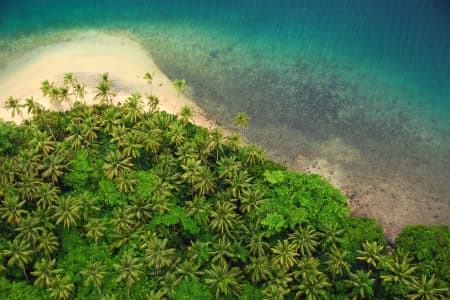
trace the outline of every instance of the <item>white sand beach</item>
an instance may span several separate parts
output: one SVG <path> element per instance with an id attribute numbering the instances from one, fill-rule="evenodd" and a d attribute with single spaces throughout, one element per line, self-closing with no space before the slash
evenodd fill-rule
<path id="1" fill-rule="evenodd" d="M 170 79 L 157 67 L 146 49 L 136 41 L 124 34 L 113 34 L 95 31 L 86 31 L 72 35 L 70 40 L 58 42 L 47 46 L 39 47 L 8 63 L 5 69 L 0 70 L 0 118 L 6 120 L 20 121 L 20 117 L 12 118 L 10 113 L 3 106 L 5 100 L 10 96 L 22 99 L 32 97 L 40 103 L 49 108 L 54 108 L 47 98 L 41 97 L 40 84 L 44 79 L 51 82 L 62 83 L 64 73 L 72 72 L 77 79 L 86 85 L 86 102 L 92 105 L 95 92 L 95 87 L 99 79 L 99 73 L 108 72 L 113 83 L 112 91 L 116 93 L 115 102 L 122 101 L 133 92 L 138 92 L 144 95 L 151 93 L 160 99 L 159 109 L 172 113 L 177 113 L 185 104 L 195 110 L 193 123 L 210 128 L 214 126 L 214 122 L 208 119 L 203 111 L 194 102 L 184 95 L 179 96 Z M 151 86 L 143 77 L 146 72 L 154 73 Z"/>

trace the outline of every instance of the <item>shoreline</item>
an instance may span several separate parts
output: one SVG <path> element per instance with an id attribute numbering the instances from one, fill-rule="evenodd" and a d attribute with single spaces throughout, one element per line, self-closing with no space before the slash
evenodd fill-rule
<path id="1" fill-rule="evenodd" d="M 117 95 L 112 102 L 116 103 L 121 102 L 133 92 L 138 92 L 144 96 L 152 94 L 160 99 L 158 109 L 174 114 L 178 113 L 181 108 L 186 105 L 192 108 L 194 113 L 191 119 L 194 124 L 211 129 L 217 126 L 217 122 L 212 118 L 188 96 L 184 94 L 178 96 L 171 80 L 154 62 L 152 56 L 142 42 L 134 35 L 126 32 L 90 31 L 69 32 L 70 38 L 65 37 L 63 33 L 56 33 L 60 39 L 49 39 L 48 43 L 28 51 L 23 55 L 13 59 L 6 67 L 0 70 L 0 119 L 17 122 L 21 121 L 20 117 L 12 118 L 10 112 L 3 109 L 3 102 L 10 96 L 23 99 L 31 96 L 38 102 L 49 108 L 55 108 L 48 99 L 41 97 L 40 84 L 44 79 L 61 85 L 64 73 L 70 72 L 86 86 L 86 103 L 91 105 L 100 73 L 108 72 L 113 83 L 112 89 Z M 386 237 L 392 241 L 405 225 L 414 223 L 406 216 L 397 216 L 402 208 L 407 207 L 407 193 L 402 193 L 398 208 L 377 205 L 377 197 L 384 197 L 384 192 L 380 193 L 377 188 L 389 191 L 397 186 L 388 187 L 384 184 L 379 185 L 374 182 L 366 186 L 361 182 L 356 184 L 358 177 L 341 166 L 346 161 L 362 161 L 360 156 L 341 142 L 337 141 L 325 146 L 314 158 L 299 155 L 295 158 L 286 160 L 282 155 L 268 151 L 270 159 L 280 162 L 287 161 L 287 167 L 300 172 L 318 174 L 342 191 L 348 199 L 348 206 L 352 214 L 376 219 L 382 227 Z M 347 156 L 339 158 L 338 163 L 325 160 L 327 147 Z M 143 77 L 146 72 L 154 73 L 153 85 L 149 85 Z M 231 131 L 229 127 L 222 126 L 226 134 Z M 414 211 L 424 209 L 418 206 Z"/>
<path id="2" fill-rule="evenodd" d="M 144 96 L 152 94 L 159 98 L 160 102 L 158 108 L 173 114 L 177 114 L 184 105 L 192 108 L 194 112 L 192 119 L 194 124 L 210 128 L 214 127 L 215 122 L 207 117 L 206 112 L 184 94 L 178 95 L 169 78 L 156 65 L 146 49 L 135 40 L 123 34 L 113 34 L 91 30 L 72 35 L 70 39 L 54 42 L 46 46 L 41 46 L 10 62 L 0 72 L 0 120 L 19 122 L 19 117 L 12 118 L 10 113 L 3 106 L 4 101 L 10 96 L 22 99 L 32 97 L 39 103 L 48 108 L 54 107 L 47 98 L 42 97 L 40 89 L 40 83 L 45 80 L 59 84 L 63 81 L 64 73 L 72 72 L 74 77 L 86 86 L 86 104 L 94 104 L 92 100 L 95 94 L 95 87 L 99 79 L 99 73 L 108 72 L 113 83 L 112 90 L 117 95 L 112 102 L 116 103 L 121 102 L 133 92 L 138 92 Z M 152 73 L 154 78 L 151 86 L 143 77 L 146 72 Z M 123 59 L 125 54 L 128 59 Z"/>

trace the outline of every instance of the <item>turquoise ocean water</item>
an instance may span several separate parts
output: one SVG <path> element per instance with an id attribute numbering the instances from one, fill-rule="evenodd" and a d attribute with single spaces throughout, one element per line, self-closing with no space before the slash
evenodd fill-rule
<path id="1" fill-rule="evenodd" d="M 38 0 L 14 1 L 2 0 L 0 6 L 0 40 L 4 41 L 1 51 L 10 51 L 11 42 L 19 38 L 58 30 L 95 28 L 126 30 L 138 36 L 151 52 L 157 64 L 172 78 L 186 78 L 191 96 L 214 117 L 224 124 L 230 124 L 234 113 L 245 110 L 253 120 L 247 137 L 272 150 L 282 161 L 294 161 L 299 153 L 315 157 L 325 154 L 330 162 L 338 155 L 339 149 L 323 151 L 323 145 L 337 139 L 365 159 L 364 165 L 344 161 L 344 167 L 354 174 L 398 175 L 409 178 L 412 184 L 428 182 L 436 201 L 449 204 L 450 197 L 450 2 L 445 0 L 228 0 L 224 1 L 214 0 Z M 439 220 L 448 221 L 448 216 L 439 215 Z"/>

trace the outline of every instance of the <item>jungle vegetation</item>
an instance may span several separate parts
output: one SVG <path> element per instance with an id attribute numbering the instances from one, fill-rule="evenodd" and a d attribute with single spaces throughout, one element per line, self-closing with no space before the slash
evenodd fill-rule
<path id="1" fill-rule="evenodd" d="M 375 220 L 350 215 L 345 196 L 319 176 L 294 172 L 268 159 L 264 150 L 252 144 L 244 144 L 237 133 L 227 135 L 219 128 L 210 130 L 193 125 L 190 121 L 193 112 L 185 106 L 178 116 L 157 110 L 158 98 L 132 93 L 121 106 L 111 104 L 115 95 L 111 90 L 112 82 L 106 73 L 102 74 L 95 97 L 98 102 L 92 106 L 84 105 L 85 87 L 68 72 L 61 87 L 47 81 L 42 82 L 42 94 L 51 100 L 59 111 L 48 110 L 32 99 L 6 99 L 5 106 L 14 115 L 29 114 L 20 125 L 0 121 L 0 299 L 341 299 L 448 299 L 450 260 L 450 231 L 448 226 L 408 226 L 393 245 L 388 244 Z M 250 117 L 240 112 L 234 121 L 241 132 L 249 123 Z M 71 108 L 63 111 L 62 104 Z"/>

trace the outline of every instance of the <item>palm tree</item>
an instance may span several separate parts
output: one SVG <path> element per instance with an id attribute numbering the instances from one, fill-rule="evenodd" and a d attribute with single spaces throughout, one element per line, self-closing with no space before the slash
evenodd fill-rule
<path id="1" fill-rule="evenodd" d="M 173 83 L 174 88 L 177 90 L 178 96 L 178 97 L 182 94 L 180 93 L 184 93 L 185 88 L 186 84 L 186 80 L 184 79 L 175 79 Z"/>
<path id="2" fill-rule="evenodd" d="M 224 179 L 231 180 L 234 175 L 235 174 L 239 172 L 242 168 L 241 162 L 236 159 L 236 157 L 232 156 L 230 157 L 223 157 L 219 160 L 217 169 L 218 173 L 220 179 Z"/>
<path id="3" fill-rule="evenodd" d="M 19 196 L 23 199 L 30 200 L 32 200 L 36 194 L 39 187 L 42 183 L 41 179 L 37 177 L 34 173 L 31 172 L 31 170 L 27 170 L 23 169 L 22 173 L 20 176 L 20 180 L 17 184 L 18 192 Z"/>
<path id="4" fill-rule="evenodd" d="M 67 128 L 68 132 L 71 134 L 64 139 L 71 144 L 71 148 L 74 149 L 81 149 L 84 141 L 84 137 L 82 131 L 82 126 L 78 123 L 70 123 Z"/>
<path id="5" fill-rule="evenodd" d="M 215 151 L 216 153 L 216 162 L 220 161 L 219 160 L 219 153 L 224 153 L 224 144 L 225 140 L 224 139 L 224 135 L 221 129 L 219 128 L 215 128 L 210 131 L 210 137 L 208 145 L 208 151 L 210 152 Z"/>
<path id="6" fill-rule="evenodd" d="M 344 281 L 351 289 L 351 294 L 352 300 L 363 299 L 370 299 L 373 295 L 373 285 L 376 279 L 371 278 L 371 271 L 357 270 L 356 273 L 349 273 L 349 279 Z"/>
<path id="7" fill-rule="evenodd" d="M 44 230 L 38 244 L 37 249 L 40 252 L 44 252 L 44 253 L 50 260 L 50 255 L 57 251 L 59 246 L 58 238 L 57 237 L 52 231 Z"/>
<path id="8" fill-rule="evenodd" d="M 198 222 L 203 225 L 207 225 L 209 221 L 209 217 L 212 209 L 211 204 L 203 197 L 199 197 L 195 196 L 193 200 L 187 201 L 185 203 L 187 210 L 187 215 L 194 218 Z"/>
<path id="9" fill-rule="evenodd" d="M 140 93 L 135 92 L 131 94 L 131 96 L 126 99 L 124 104 L 125 114 L 125 120 L 130 123 L 134 124 L 139 121 L 142 117 L 144 112 L 143 103 L 142 97 Z"/>
<path id="10" fill-rule="evenodd" d="M 155 72 L 149 73 L 151 72 L 146 72 L 143 77 L 152 88 L 152 86 L 152 82 L 154 78 Z M 152 89 L 150 90 L 150 94 L 152 94 Z"/>
<path id="11" fill-rule="evenodd" d="M 281 266 L 287 270 L 289 269 L 296 264 L 296 258 L 298 255 L 297 250 L 297 246 L 295 243 L 291 243 L 290 244 L 288 240 L 278 240 L 276 246 L 274 246 L 271 250 L 273 255 L 272 260 L 273 263 L 281 265 Z"/>
<path id="12" fill-rule="evenodd" d="M 36 128 L 35 127 L 32 131 L 32 135 L 33 137 L 29 142 L 30 147 L 38 154 L 42 154 L 46 157 L 53 149 L 54 151 L 55 142 L 51 140 L 51 137 L 46 134 L 47 133 L 41 131 Z"/>
<path id="13" fill-rule="evenodd" d="M 4 104 L 4 108 L 7 110 L 11 110 L 11 115 L 14 119 L 15 115 L 17 115 L 21 116 L 23 119 L 22 115 L 21 106 L 19 100 L 19 99 L 12 97 L 8 97 Z"/>
<path id="14" fill-rule="evenodd" d="M 101 127 L 109 134 L 111 134 L 115 128 L 121 125 L 122 123 L 121 115 L 119 113 L 116 109 L 115 107 L 109 107 L 104 111 L 102 120 L 100 123 Z"/>
<path id="15" fill-rule="evenodd" d="M 264 256 L 260 256 L 256 257 L 251 256 L 250 258 L 250 262 L 246 265 L 245 270 L 246 273 L 249 274 L 250 278 L 253 283 L 257 284 L 270 278 L 271 276 L 270 267 L 268 259 Z"/>
<path id="16" fill-rule="evenodd" d="M 50 97 L 50 102 L 58 107 L 58 108 L 60 112 L 63 111 L 62 105 L 62 101 L 60 93 L 61 91 L 60 89 L 54 86 L 51 86 L 48 92 L 48 96 Z"/>
<path id="17" fill-rule="evenodd" d="M 35 218 L 36 222 L 40 226 L 44 228 L 44 230 L 50 231 L 55 229 L 54 221 L 51 215 L 53 213 L 48 209 L 43 209 L 39 207 L 38 208 L 33 210 L 31 214 L 32 214 L 33 218 Z M 42 237 L 43 236 L 39 237 L 42 238 Z"/>
<path id="18" fill-rule="evenodd" d="M 115 179 L 117 187 L 120 192 L 125 193 L 134 192 L 135 190 L 135 186 L 138 182 L 138 181 L 135 175 L 135 172 L 128 170 L 119 174 Z"/>
<path id="19" fill-rule="evenodd" d="M 335 247 L 341 242 L 342 236 L 344 232 L 344 229 L 340 228 L 339 224 L 337 223 L 326 223 L 322 229 L 321 235 L 322 239 L 321 245 L 322 249 L 326 249 Z"/>
<path id="20" fill-rule="evenodd" d="M 387 269 L 388 273 L 380 276 L 381 279 L 386 282 L 391 282 L 399 285 L 408 286 L 416 280 L 414 273 L 417 269 L 417 266 L 414 266 L 409 263 L 409 258 L 407 255 L 398 257 L 396 254 L 393 260 L 386 260 L 383 265 Z"/>
<path id="21" fill-rule="evenodd" d="M 232 203 L 224 201 L 219 201 L 215 203 L 215 209 L 211 213 L 211 220 L 209 225 L 212 229 L 217 231 L 222 234 L 226 234 L 230 237 L 234 236 L 232 232 L 238 221 L 238 214 L 235 212 L 236 206 Z"/>
<path id="22" fill-rule="evenodd" d="M 185 125 L 189 122 L 193 114 L 193 110 L 188 106 L 183 106 L 179 114 L 181 118 L 181 122 Z"/>
<path id="23" fill-rule="evenodd" d="M 179 277 L 178 278 L 174 272 L 167 272 L 161 277 L 159 277 L 159 284 L 161 288 L 160 291 L 170 299 L 174 299 L 176 294 L 176 288 L 180 282 L 181 281 Z"/>
<path id="24" fill-rule="evenodd" d="M 61 197 L 57 203 L 52 207 L 54 212 L 53 216 L 56 220 L 57 226 L 63 222 L 64 228 L 69 228 L 77 225 L 77 223 L 80 218 L 80 212 L 82 205 L 80 201 L 76 198 L 72 196 L 68 196 L 66 197 Z"/>
<path id="25" fill-rule="evenodd" d="M 234 253 L 234 250 L 231 244 L 227 238 L 223 237 L 221 237 L 216 243 L 216 241 L 211 244 L 212 245 L 212 249 L 211 254 L 213 255 L 212 259 L 212 263 L 217 263 L 217 262 L 222 265 L 226 263 L 227 263 L 227 258 L 231 259 L 231 258 L 235 257 Z"/>
<path id="26" fill-rule="evenodd" d="M 85 118 L 84 117 L 84 122 L 81 127 L 83 136 L 85 139 L 92 143 L 93 142 L 98 138 L 98 134 L 97 132 L 101 129 L 98 125 L 99 121 L 98 120 L 95 116 L 89 116 Z"/>
<path id="27" fill-rule="evenodd" d="M 60 273 L 62 272 L 62 269 L 56 269 L 56 259 L 50 260 L 44 259 L 44 258 L 34 264 L 34 271 L 31 272 L 31 275 L 35 276 L 36 278 L 34 282 L 34 286 L 35 285 L 46 288 L 51 286 L 55 277 Z"/>
<path id="28" fill-rule="evenodd" d="M 265 161 L 267 160 L 267 155 L 264 149 L 261 148 L 253 144 L 249 144 L 242 149 L 243 158 L 245 162 L 249 165 L 261 164 Z"/>
<path id="29" fill-rule="evenodd" d="M 331 248 L 331 252 L 328 255 L 328 260 L 324 261 L 327 266 L 327 270 L 332 274 L 332 278 L 333 280 L 338 276 L 343 276 L 344 274 L 349 272 L 350 268 L 350 264 L 344 259 L 348 252 L 345 250 L 341 250 L 335 246 Z"/>
<path id="30" fill-rule="evenodd" d="M 184 172 L 181 176 L 182 179 L 186 182 L 190 184 L 192 188 L 192 195 L 194 195 L 194 186 L 196 182 L 196 178 L 199 171 L 201 167 L 201 162 L 198 160 L 188 158 L 185 164 L 181 164 L 181 168 L 182 168 Z"/>
<path id="31" fill-rule="evenodd" d="M 160 101 L 159 100 L 156 96 L 151 95 L 147 97 L 146 96 L 147 102 L 148 103 L 146 103 L 150 112 L 154 112 L 157 111 L 157 107 L 158 107 Z"/>
<path id="32" fill-rule="evenodd" d="M 94 96 L 94 100 L 100 100 L 101 103 L 108 104 L 112 104 L 112 98 L 116 96 L 116 94 L 111 91 L 112 83 L 112 81 L 103 79 L 99 81 L 96 87 L 98 93 Z"/>
<path id="33" fill-rule="evenodd" d="M 100 79 L 103 81 L 109 81 L 109 74 L 108 72 L 104 72 L 100 74 L 98 75 L 100 75 Z"/>
<path id="34" fill-rule="evenodd" d="M 144 146 L 143 143 L 143 136 L 140 132 L 136 130 L 132 130 L 124 134 L 123 138 L 120 142 L 120 145 L 124 147 L 123 152 L 126 156 L 130 156 L 134 158 L 138 158 L 141 154 L 141 151 Z"/>
<path id="35" fill-rule="evenodd" d="M 131 168 L 133 164 L 130 157 L 127 157 L 118 150 L 112 150 L 106 155 L 105 160 L 105 162 L 103 166 L 103 168 L 106 172 L 107 177 L 112 179 L 117 177 L 121 175 L 123 172 L 131 170 Z"/>
<path id="36" fill-rule="evenodd" d="M 3 219 L 9 224 L 14 225 L 20 224 L 24 218 L 24 217 L 28 212 L 22 208 L 26 202 L 25 200 L 20 201 L 19 196 L 8 196 L 3 199 L 2 204 L 0 208 L 0 214 Z"/>
<path id="37" fill-rule="evenodd" d="M 227 137 L 226 141 L 226 145 L 234 152 L 235 152 L 238 150 L 241 143 L 241 139 L 240 135 L 236 133 L 233 133 Z"/>
<path id="38" fill-rule="evenodd" d="M 68 72 L 64 74 L 64 82 L 63 82 L 65 86 L 73 86 L 76 80 L 74 79 L 73 74 L 72 72 Z"/>
<path id="39" fill-rule="evenodd" d="M 50 291 L 50 295 L 55 298 L 62 300 L 65 300 L 69 298 L 74 288 L 74 284 L 73 284 L 71 279 L 70 276 L 66 275 L 67 276 L 62 276 L 58 274 L 55 277 L 52 284 L 48 289 Z"/>
<path id="40" fill-rule="evenodd" d="M 160 130 L 158 129 L 152 129 L 154 130 L 150 130 L 147 134 L 146 133 L 142 139 L 142 141 L 144 149 L 152 154 L 157 158 L 157 156 L 156 155 L 161 146 L 162 140 L 162 135 Z"/>
<path id="41" fill-rule="evenodd" d="M 160 216 L 170 211 L 170 210 L 172 206 L 171 202 L 169 200 L 169 196 L 162 194 L 155 194 L 158 193 L 165 192 L 163 191 L 156 192 L 155 190 L 154 197 L 152 200 L 152 211 L 155 215 L 159 215 Z"/>
<path id="42" fill-rule="evenodd" d="M 123 232 L 129 234 L 134 226 L 134 222 L 132 218 L 130 218 L 130 215 L 126 213 L 126 210 L 122 208 L 118 207 L 116 207 L 113 211 L 113 216 L 110 222 L 111 222 L 112 227 L 114 232 Z"/>
<path id="43" fill-rule="evenodd" d="M 147 300 L 165 300 L 167 299 L 165 291 L 161 290 L 156 291 L 152 290 L 147 294 Z M 114 300 L 116 300 L 115 298 Z"/>
<path id="44" fill-rule="evenodd" d="M 249 213 L 256 212 L 264 201 L 265 200 L 265 196 L 263 192 L 256 187 L 253 189 L 244 191 L 241 201 L 240 210 L 245 213 Z"/>
<path id="45" fill-rule="evenodd" d="M 280 293 L 281 294 L 285 294 L 289 293 L 290 289 L 289 290 L 288 286 L 293 280 L 290 274 L 287 273 L 288 271 L 280 265 L 276 264 L 272 264 L 270 265 L 271 275 L 272 273 L 270 280 L 269 279 L 269 284 L 275 287 Z"/>
<path id="46" fill-rule="evenodd" d="M 277 285 L 270 282 L 266 284 L 265 284 L 261 294 L 262 294 L 262 299 L 265 300 L 285 300 L 290 291 L 291 290 L 286 287 L 287 288 L 280 287 Z"/>
<path id="47" fill-rule="evenodd" d="M 308 277 L 318 277 L 322 275 L 323 274 L 319 269 L 320 265 L 320 261 L 317 258 L 308 256 L 303 256 L 298 262 L 298 263 L 296 267 L 298 268 L 293 272 L 294 278 L 304 280 L 308 279 Z"/>
<path id="48" fill-rule="evenodd" d="M 268 248 L 269 248 L 270 244 L 264 241 L 264 233 L 262 232 L 255 232 L 253 231 L 248 242 L 247 248 L 248 247 L 249 254 L 259 256 L 257 257 L 263 256 L 265 255 Z"/>
<path id="49" fill-rule="evenodd" d="M 103 224 L 101 220 L 95 218 L 90 220 L 89 221 L 84 227 L 86 231 L 85 235 L 87 235 L 85 236 L 94 240 L 96 245 L 97 245 L 99 240 L 103 237 L 106 231 L 106 227 Z"/>
<path id="50" fill-rule="evenodd" d="M 40 89 L 42 93 L 43 96 L 46 97 L 50 95 L 50 91 L 53 86 L 53 83 L 51 83 L 47 80 L 45 80 L 41 82 L 41 86 Z"/>
<path id="51" fill-rule="evenodd" d="M 448 288 L 440 288 L 436 287 L 436 280 L 433 274 L 428 281 L 426 275 L 422 275 L 420 281 L 415 280 L 408 285 L 409 293 L 406 297 L 412 300 L 431 300 L 448 299 L 449 293 Z"/>
<path id="52" fill-rule="evenodd" d="M 237 267 L 229 267 L 228 264 L 218 265 L 212 264 L 210 269 L 205 270 L 204 280 L 211 290 L 213 290 L 217 300 L 221 294 L 228 296 L 232 296 L 239 297 L 242 292 L 242 286 L 240 282 L 242 281 L 242 275 L 241 270 Z"/>
<path id="53" fill-rule="evenodd" d="M 31 243 L 33 247 L 34 253 L 36 256 L 36 244 L 37 242 L 40 238 L 40 233 L 43 229 L 44 228 L 38 225 L 40 224 L 37 224 L 36 219 L 31 216 L 29 216 L 23 220 L 16 229 L 14 230 L 19 232 L 16 238 L 26 241 L 27 243 Z"/>
<path id="54" fill-rule="evenodd" d="M 169 239 L 164 239 L 154 239 L 154 241 L 148 245 L 145 254 L 145 260 L 149 265 L 151 267 L 155 267 L 158 275 L 161 268 L 171 265 L 173 261 L 175 250 L 175 248 L 168 248 L 167 244 Z"/>
<path id="55" fill-rule="evenodd" d="M 84 101 L 86 94 L 86 89 L 84 84 L 80 83 L 77 80 L 73 86 L 74 93 L 77 99 L 83 101 Z"/>
<path id="56" fill-rule="evenodd" d="M 247 190 L 250 189 L 251 185 L 252 178 L 250 177 L 249 176 L 247 171 L 243 171 L 239 171 L 233 174 L 231 178 L 230 179 L 226 178 L 224 182 L 230 185 L 230 188 L 233 195 L 236 199 L 240 199 Z"/>
<path id="57" fill-rule="evenodd" d="M 211 249 L 209 248 L 210 244 L 209 242 L 196 241 L 194 242 L 191 241 L 191 245 L 188 247 L 187 251 L 187 255 L 189 258 L 189 260 L 194 262 L 195 263 L 199 264 L 203 264 L 210 261 L 209 260 L 211 255 Z"/>
<path id="58" fill-rule="evenodd" d="M 18 163 L 21 168 L 26 171 L 26 176 L 32 176 L 34 179 L 34 175 L 37 174 L 37 168 L 41 159 L 41 156 L 35 153 L 30 149 L 23 150 L 19 152 Z M 39 186 L 39 183 L 35 185 Z"/>
<path id="59" fill-rule="evenodd" d="M 80 272 L 81 275 L 85 277 L 83 281 L 83 286 L 88 286 L 93 285 L 97 290 L 100 296 L 101 295 L 102 295 L 101 287 L 103 284 L 104 278 L 107 273 L 106 270 L 105 266 L 100 262 L 96 261 L 97 262 L 89 262 L 89 263 L 86 268 L 81 271 Z"/>
<path id="60" fill-rule="evenodd" d="M 171 144 L 178 148 L 185 140 L 185 130 L 183 126 L 181 124 L 177 123 L 174 123 L 169 126 L 170 131 L 169 129 L 170 142 Z"/>
<path id="61" fill-rule="evenodd" d="M 181 263 L 177 262 L 175 269 L 175 273 L 179 279 L 179 281 L 185 280 L 198 281 L 200 276 L 204 273 L 198 269 L 200 269 L 200 264 L 193 262 L 195 261 L 187 260 L 183 260 Z"/>
<path id="62" fill-rule="evenodd" d="M 132 198 L 130 205 L 126 207 L 125 214 L 129 215 L 132 219 L 138 222 L 146 223 L 151 217 L 152 205 L 148 200 L 142 197 L 134 197 L 136 198 Z"/>
<path id="63" fill-rule="evenodd" d="M 70 106 L 68 107 L 72 107 L 72 102 L 70 98 L 69 91 L 68 87 L 64 86 L 59 88 L 59 101 L 62 103 L 66 103 Z"/>
<path id="64" fill-rule="evenodd" d="M 215 177 L 211 171 L 207 166 L 203 166 L 199 168 L 198 172 L 195 177 L 195 183 L 194 188 L 197 192 L 198 190 L 198 195 L 203 196 L 208 195 L 213 193 L 216 189 Z"/>
<path id="65" fill-rule="evenodd" d="M 25 104 L 23 106 L 27 108 L 27 114 L 30 114 L 35 112 L 36 108 L 36 103 L 33 98 L 34 97 L 29 97 L 31 98 L 27 98 L 23 101 L 25 101 Z"/>
<path id="66" fill-rule="evenodd" d="M 63 174 L 64 176 L 64 171 L 67 167 L 67 164 L 65 162 L 65 157 L 58 153 L 55 153 L 44 157 L 41 162 L 43 162 L 38 166 L 38 170 L 42 171 L 41 175 L 44 179 L 49 177 L 52 181 L 53 184 L 57 183 L 59 179 Z"/>
<path id="67" fill-rule="evenodd" d="M 299 225 L 293 233 L 289 235 L 289 240 L 296 243 L 301 254 L 311 256 L 314 252 L 319 243 L 318 241 L 319 235 L 313 227 L 309 225 L 305 226 Z"/>
<path id="68" fill-rule="evenodd" d="M 367 241 L 363 243 L 363 250 L 357 250 L 357 252 L 360 256 L 357 257 L 358 260 L 361 260 L 366 262 L 369 266 L 372 265 L 373 267 L 377 267 L 377 265 L 381 257 L 381 253 L 384 247 L 380 245 L 375 241 L 371 243 Z"/>
<path id="69" fill-rule="evenodd" d="M 177 90 L 177 94 L 178 98 L 180 97 L 181 93 L 184 93 L 186 84 L 186 80 L 184 79 L 176 79 L 173 83 L 173 87 Z M 176 111 L 177 103 L 175 103 L 175 108 L 174 108 Z"/>
<path id="70" fill-rule="evenodd" d="M 37 195 L 36 196 L 37 200 L 37 204 L 39 208 L 46 209 L 51 206 L 58 202 L 59 198 L 60 189 L 57 187 L 45 182 L 41 185 L 37 191 Z"/>
<path id="71" fill-rule="evenodd" d="M 122 258 L 118 264 L 113 264 L 114 268 L 120 272 L 119 276 L 116 278 L 116 282 L 120 282 L 124 281 L 127 287 L 128 291 L 128 299 L 130 296 L 130 291 L 133 285 L 141 280 L 143 273 L 142 268 L 143 270 L 143 265 L 138 258 L 131 257 L 129 254 L 125 254 Z"/>
<path id="72" fill-rule="evenodd" d="M 25 269 L 26 265 L 30 263 L 32 259 L 33 252 L 30 248 L 29 244 L 23 240 L 19 241 L 17 238 L 12 241 L 8 241 L 8 245 L 6 249 L 2 251 L 3 256 L 9 257 L 7 262 L 7 266 L 10 267 L 16 266 L 22 269 L 24 275 L 26 280 L 28 281 L 28 277 Z"/>
<path id="73" fill-rule="evenodd" d="M 319 275 L 317 276 L 309 276 L 302 280 L 296 288 L 299 291 L 295 295 L 297 298 L 311 300 L 326 299 L 329 294 L 326 288 L 330 285 L 329 284 L 326 279 L 325 275 Z"/>
<path id="74" fill-rule="evenodd" d="M 249 126 L 250 118 L 245 112 L 239 112 L 235 115 L 234 122 L 235 126 L 239 127 L 239 128 L 241 131 L 242 136 L 244 132 L 244 129 L 248 127 Z"/>

